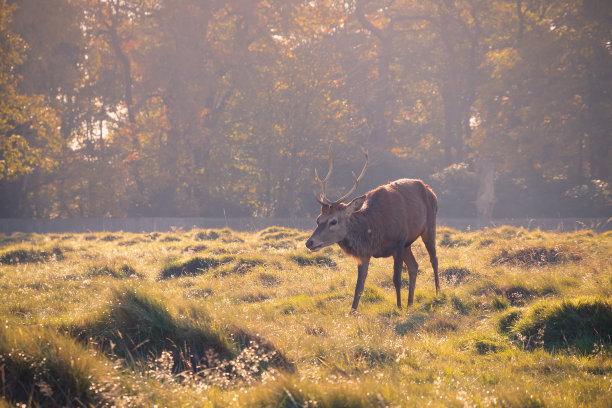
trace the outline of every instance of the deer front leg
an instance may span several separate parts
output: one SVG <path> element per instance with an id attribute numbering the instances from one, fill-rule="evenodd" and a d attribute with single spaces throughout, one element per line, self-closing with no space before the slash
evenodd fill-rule
<path id="1" fill-rule="evenodd" d="M 394 260 L 393 281 L 396 292 L 397 306 L 401 310 L 401 277 L 403 262 L 403 258 L 405 247 L 405 242 L 401 241 L 398 245 L 396 252 L 394 255 Z"/>
<path id="2" fill-rule="evenodd" d="M 370 259 L 369 258 L 365 259 L 362 259 L 358 266 L 358 277 L 356 286 L 355 291 L 354 298 L 351 310 L 352 313 L 355 312 L 358 306 L 360 298 L 363 292 L 364 288 L 365 281 L 367 276 L 369 263 Z"/>

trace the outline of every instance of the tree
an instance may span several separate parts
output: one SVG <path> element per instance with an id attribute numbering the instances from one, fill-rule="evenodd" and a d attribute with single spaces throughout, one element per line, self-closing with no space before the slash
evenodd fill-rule
<path id="1" fill-rule="evenodd" d="M 17 215 L 26 214 L 32 216 L 49 215 L 44 210 L 41 214 L 33 205 L 22 208 L 26 201 L 26 195 L 30 192 L 28 182 L 31 176 L 50 171 L 56 166 L 61 143 L 57 129 L 58 123 L 56 114 L 45 105 L 43 96 L 37 95 L 27 95 L 20 92 L 18 68 L 24 63 L 27 45 L 20 36 L 16 35 L 10 28 L 11 18 L 16 6 L 8 5 L 6 0 L 1 0 L 0 5 L 0 53 L 2 57 L 0 64 L 0 132 L 0 188 L 3 198 L 2 215 Z"/>

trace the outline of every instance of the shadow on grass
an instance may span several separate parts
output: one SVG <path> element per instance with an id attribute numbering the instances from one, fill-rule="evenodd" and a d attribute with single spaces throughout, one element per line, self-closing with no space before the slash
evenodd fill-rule
<path id="1" fill-rule="evenodd" d="M 129 289 L 123 291 L 117 291 L 108 308 L 98 313 L 84 323 L 68 328 L 78 339 L 98 345 L 106 354 L 121 358 L 131 365 L 142 366 L 161 357 L 164 352 L 170 352 L 173 358 L 172 372 L 177 373 L 188 371 L 197 373 L 220 366 L 227 372 L 226 378 L 230 379 L 237 374 L 232 371 L 235 367 L 232 362 L 244 357 L 244 352 L 247 348 L 253 353 L 261 353 L 268 357 L 248 362 L 253 366 L 252 375 L 257 376 L 269 367 L 292 371 L 294 366 L 271 343 L 236 326 L 223 329 L 201 311 L 191 310 L 191 318 L 175 318 L 163 305 L 146 294 Z"/>

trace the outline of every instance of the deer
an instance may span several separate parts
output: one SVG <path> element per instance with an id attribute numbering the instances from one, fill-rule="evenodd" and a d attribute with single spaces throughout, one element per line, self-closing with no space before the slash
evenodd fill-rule
<path id="1" fill-rule="evenodd" d="M 310 251 L 315 252 L 337 243 L 345 254 L 356 259 L 358 263 L 358 276 L 350 314 L 355 314 L 363 292 L 371 258 L 385 258 L 393 256 L 393 281 L 396 293 L 397 307 L 401 310 L 401 277 L 403 262 L 407 266 L 409 277 L 408 307 L 413 304 L 418 269 L 418 265 L 410 246 L 420 237 L 425 245 L 433 269 L 436 295 L 439 291 L 438 262 L 436 251 L 436 231 L 437 197 L 431 188 L 419 179 L 399 179 L 376 188 L 344 204 L 355 192 L 369 165 L 368 151 L 364 150 L 366 162 L 359 176 L 352 173 L 354 185 L 346 194 L 334 201 L 328 199 L 326 193 L 327 185 L 333 170 L 333 164 L 330 145 L 329 154 L 329 169 L 325 178 L 321 181 L 315 168 L 315 181 L 319 183 L 323 192 L 318 194 L 314 191 L 315 198 L 321 206 L 321 214 L 316 218 L 317 227 L 305 244 Z"/>

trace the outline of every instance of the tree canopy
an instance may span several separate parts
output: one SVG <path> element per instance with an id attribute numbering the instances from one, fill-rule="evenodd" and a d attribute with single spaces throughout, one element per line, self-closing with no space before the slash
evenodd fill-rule
<path id="1" fill-rule="evenodd" d="M 0 0 L 0 217 L 247 216 L 301 216 L 319 212 L 312 196 L 314 168 L 325 171 L 328 146 L 332 146 L 336 170 L 330 189 L 339 194 L 352 183 L 350 173 L 362 165 L 361 147 L 369 150 L 372 163 L 360 190 L 398 178 L 423 178 L 439 195 L 441 216 L 473 216 L 483 169 L 494 169 L 495 197 L 494 217 L 581 216 L 612 216 L 612 7 L 607 0 L 356 0 L 339 2 L 334 0 L 209 0 Z"/>

